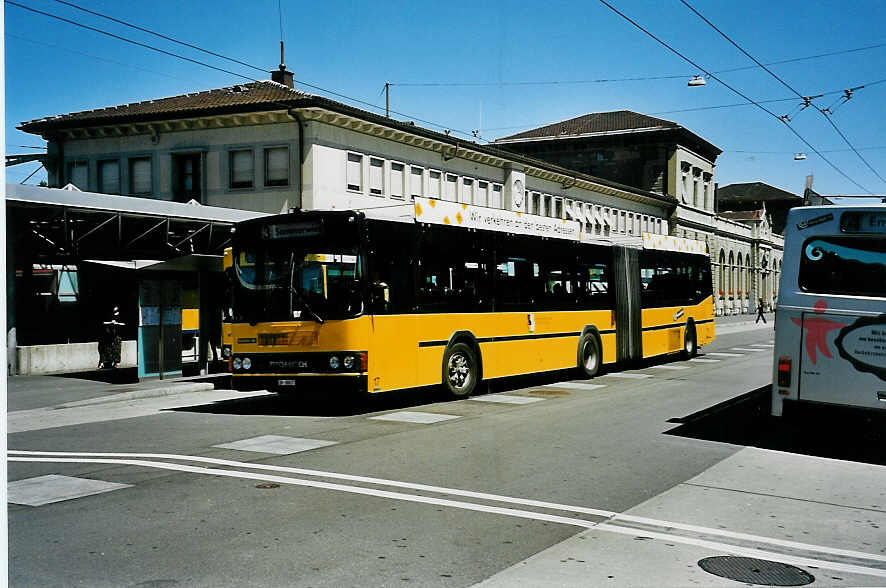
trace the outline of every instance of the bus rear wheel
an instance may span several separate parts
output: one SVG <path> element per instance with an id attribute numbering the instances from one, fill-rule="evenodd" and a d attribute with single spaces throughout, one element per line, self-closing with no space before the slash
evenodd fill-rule
<path id="1" fill-rule="evenodd" d="M 443 382 L 446 392 L 455 399 L 461 399 L 469 397 L 477 385 L 479 378 L 479 364 L 473 349 L 465 343 L 456 343 L 448 348 L 443 358 Z"/>
<path id="2" fill-rule="evenodd" d="M 580 375 L 586 378 L 592 378 L 599 372 L 600 366 L 602 360 L 600 347 L 596 337 L 591 333 L 585 333 L 581 338 L 579 343 L 578 360 L 578 368 Z"/>
<path id="3" fill-rule="evenodd" d="M 686 326 L 684 336 L 684 344 L 682 354 L 685 359 L 689 359 L 695 356 L 698 350 L 696 332 L 694 324 L 690 322 Z"/>

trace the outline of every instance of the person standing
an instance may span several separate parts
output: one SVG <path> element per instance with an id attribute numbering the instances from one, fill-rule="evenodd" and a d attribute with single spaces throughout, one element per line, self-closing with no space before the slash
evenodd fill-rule
<path id="1" fill-rule="evenodd" d="M 757 316 L 755 322 L 755 324 L 759 322 L 762 319 L 765 325 L 766 321 L 764 314 L 764 306 L 763 299 L 759 297 L 757 308 Z"/>

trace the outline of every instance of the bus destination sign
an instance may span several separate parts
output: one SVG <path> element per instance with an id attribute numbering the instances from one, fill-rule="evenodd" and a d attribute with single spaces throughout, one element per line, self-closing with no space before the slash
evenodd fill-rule
<path id="1" fill-rule="evenodd" d="M 323 236 L 324 232 L 323 223 L 319 220 L 307 220 L 294 222 L 271 224 L 265 226 L 263 236 L 266 240 L 289 239 L 294 239 Z"/>
<path id="2" fill-rule="evenodd" d="M 886 210 L 882 211 L 852 211 L 844 212 L 841 218 L 841 230 L 846 233 L 875 233 L 886 234 Z"/>

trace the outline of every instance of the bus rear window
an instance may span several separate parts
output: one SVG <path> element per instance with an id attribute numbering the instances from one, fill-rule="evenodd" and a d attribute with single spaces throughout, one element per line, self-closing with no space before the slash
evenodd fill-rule
<path id="1" fill-rule="evenodd" d="M 798 280 L 800 288 L 804 291 L 813 293 L 863 296 L 886 297 L 886 238 L 878 237 L 817 237 L 809 239 L 804 243 L 799 267 Z"/>

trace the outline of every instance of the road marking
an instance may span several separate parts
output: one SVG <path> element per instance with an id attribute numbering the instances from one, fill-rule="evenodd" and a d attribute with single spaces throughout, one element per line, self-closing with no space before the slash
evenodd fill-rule
<path id="1" fill-rule="evenodd" d="M 519 396 L 500 394 L 494 394 L 469 398 L 471 400 L 481 402 L 495 403 L 512 404 L 520 405 L 543 401 L 545 399 L 539 398 L 534 398 L 523 396 Z"/>
<path id="2" fill-rule="evenodd" d="M 648 368 L 658 369 L 673 370 L 682 370 L 689 369 L 689 366 L 671 365 L 652 365 Z"/>
<path id="3" fill-rule="evenodd" d="M 605 387 L 607 386 L 603 384 L 594 384 L 582 382 L 562 382 L 558 383 L 545 385 L 542 387 L 560 388 L 582 390 L 592 390 Z"/>
<path id="4" fill-rule="evenodd" d="M 373 417 L 368 417 L 372 420 L 416 423 L 423 424 L 428 424 L 461 418 L 460 416 L 414 411 L 401 411 Z"/>
<path id="5" fill-rule="evenodd" d="M 142 459 L 128 459 L 48 457 L 30 457 L 35 454 L 52 455 L 79 455 L 70 453 L 32 452 L 10 450 L 8 460 L 14 462 L 93 463 L 138 466 L 226 477 L 267 481 L 283 484 L 326 489 L 356 494 L 442 506 L 563 524 L 639 537 L 647 537 L 674 543 L 680 543 L 802 566 L 809 566 L 845 572 L 886 577 L 886 569 L 875 568 L 806 557 L 800 557 L 697 538 L 621 526 L 616 523 L 618 519 L 639 522 L 653 522 L 661 527 L 690 528 L 711 535 L 729 536 L 730 532 L 717 529 L 684 525 L 604 511 L 586 512 L 594 509 L 589 509 L 494 495 L 484 495 L 491 500 L 528 504 L 572 512 L 585 512 L 616 519 L 608 523 L 598 523 L 582 519 L 552 515 L 541 513 L 382 490 L 288 477 L 192 466 Z M 886 556 L 842 550 L 809 544 L 791 543 L 790 546 L 826 554 L 848 555 L 873 562 L 886 561 Z M 214 463 L 225 462 L 253 469 L 272 469 L 289 471 L 297 469 L 263 464 L 250 464 L 190 456 L 170 456 L 166 458 Z M 764 543 L 783 545 L 784 541 L 766 537 L 737 534 Z M 452 492 L 451 489 L 437 488 L 435 492 L 466 495 L 465 491 Z M 100 454 L 135 456 L 159 454 Z M 313 475 L 340 476 L 344 474 L 318 473 Z M 390 485 L 406 484 L 388 481 Z"/>
<path id="6" fill-rule="evenodd" d="M 616 372 L 614 373 L 610 373 L 604 374 L 604 377 L 611 377 L 627 379 L 644 379 L 654 377 L 650 374 L 636 373 Z"/>
<path id="7" fill-rule="evenodd" d="M 743 357 L 743 354 L 732 353 L 720 352 L 708 352 L 704 354 L 705 356 L 726 357 Z"/>
<path id="8" fill-rule="evenodd" d="M 261 436 L 213 446 L 217 448 L 285 455 L 301 452 L 337 444 L 337 442 L 331 441 L 290 437 L 274 435 Z"/>
<path id="9" fill-rule="evenodd" d="M 716 363 L 721 361 L 721 360 L 716 359 L 694 358 L 688 361 L 699 363 Z"/>
<path id="10" fill-rule="evenodd" d="M 52 474 L 10 482 L 7 487 L 8 493 L 8 502 L 28 506 L 39 506 L 112 491 L 124 488 L 131 487 L 131 485 L 98 480 Z"/>
<path id="11" fill-rule="evenodd" d="M 756 348 L 732 348 L 733 351 L 754 352 L 758 352 L 765 351 L 764 349 Z"/>
<path id="12" fill-rule="evenodd" d="M 775 346 L 772 344 L 751 344 L 751 347 L 766 348 L 772 348 Z"/>

